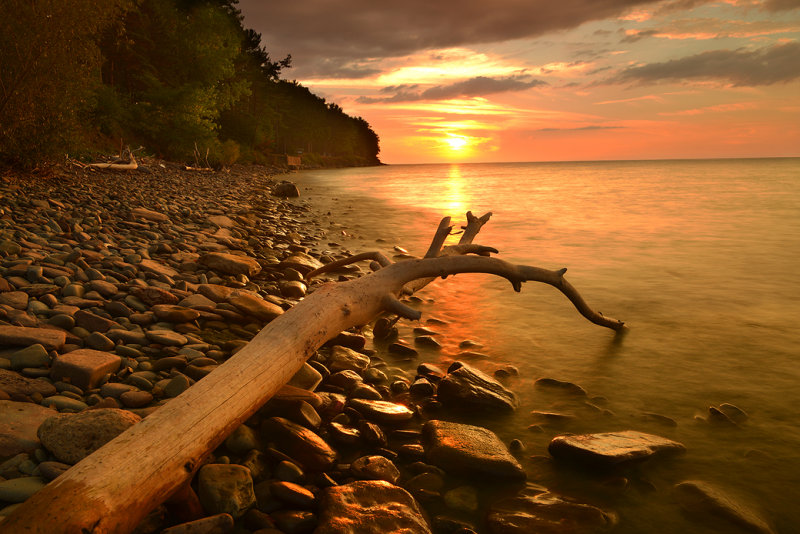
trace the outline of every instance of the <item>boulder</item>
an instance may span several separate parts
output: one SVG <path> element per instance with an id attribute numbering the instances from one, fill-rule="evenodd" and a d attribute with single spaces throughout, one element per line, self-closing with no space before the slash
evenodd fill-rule
<path id="1" fill-rule="evenodd" d="M 59 414 L 48 418 L 40 426 L 38 430 L 38 436 L 43 446 L 53 454 L 59 461 L 69 464 L 74 464 L 90 454 L 141 420 L 139 416 L 125 410 L 110 408 L 104 408 L 86 411 L 76 414 Z"/>
<path id="2" fill-rule="evenodd" d="M 508 451 L 506 447 L 494 433 L 486 428 L 438 420 L 430 420 L 422 427 L 427 461 L 449 472 L 463 474 L 476 477 L 490 476 L 514 479 L 523 479 L 527 476 L 521 465 Z"/>
<path id="3" fill-rule="evenodd" d="M 277 197 L 292 198 L 299 197 L 300 195 L 298 187 L 294 183 L 287 181 L 283 181 L 275 185 L 272 189 L 272 195 Z"/>
<path id="4" fill-rule="evenodd" d="M 564 459 L 602 467 L 608 467 L 641 461 L 659 455 L 680 453 L 685 451 L 685 447 L 680 443 L 658 436 L 629 430 L 625 431 L 593 434 L 556 436 L 550 443 L 548 449 L 551 455 L 558 459 Z"/>
<path id="5" fill-rule="evenodd" d="M 418 534 L 431 534 L 430 528 L 417 503 L 407 491 L 383 480 L 369 481 L 364 480 L 328 488 L 323 494 L 320 505 L 319 522 L 314 534 L 351 534 L 371 532 L 404 532 Z"/>
<path id="6" fill-rule="evenodd" d="M 461 363 L 453 365 L 448 373 L 440 382 L 438 388 L 438 398 L 446 407 L 462 410 L 471 410 L 505 412 L 511 412 L 515 410 L 518 404 L 515 394 L 507 389 L 495 379 L 468 365 Z"/>

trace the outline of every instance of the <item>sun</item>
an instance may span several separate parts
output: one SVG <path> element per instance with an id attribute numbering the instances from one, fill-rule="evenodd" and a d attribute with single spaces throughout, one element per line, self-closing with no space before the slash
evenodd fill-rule
<path id="1" fill-rule="evenodd" d="M 460 151 L 467 147 L 469 141 L 467 137 L 454 135 L 450 135 L 450 136 L 444 139 L 445 143 L 446 143 L 450 150 L 456 151 Z"/>

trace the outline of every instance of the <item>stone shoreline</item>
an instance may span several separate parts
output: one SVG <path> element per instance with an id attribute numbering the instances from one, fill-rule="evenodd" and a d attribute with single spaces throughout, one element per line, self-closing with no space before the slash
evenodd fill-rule
<path id="1" fill-rule="evenodd" d="M 236 167 L 226 172 L 193 172 L 165 162 L 147 161 L 137 172 L 109 172 L 57 167 L 44 176 L 0 176 L 0 501 L 2 517 L 72 465 L 203 378 L 248 342 L 263 326 L 325 280 L 306 284 L 304 273 L 345 255 L 314 210 L 301 200 L 285 200 L 294 190 L 262 167 Z M 495 379 L 459 361 L 446 370 L 421 362 L 415 375 L 393 365 L 393 359 L 414 358 L 414 347 L 394 339 L 397 331 L 384 322 L 373 328 L 343 333 L 320 349 L 281 392 L 204 460 L 186 497 L 155 509 L 135 532 L 168 534 L 226 532 L 288 534 L 349 532 L 522 533 L 537 528 L 589 532 L 610 530 L 616 522 L 615 513 L 564 498 L 525 481 L 526 473 L 508 447 L 486 428 L 449 421 L 449 412 L 503 414 L 516 409 L 516 396 Z M 603 435 L 558 437 L 550 447 L 552 456 L 614 466 L 684 449 L 681 445 L 663 438 L 629 431 Z M 334 280 L 360 275 L 359 267 L 349 267 L 331 275 Z M 435 333 L 419 327 L 419 345 L 435 343 Z M 769 528 L 756 516 L 746 518 L 750 526 Z M 525 447 L 517 441 L 509 448 L 520 455 Z"/>

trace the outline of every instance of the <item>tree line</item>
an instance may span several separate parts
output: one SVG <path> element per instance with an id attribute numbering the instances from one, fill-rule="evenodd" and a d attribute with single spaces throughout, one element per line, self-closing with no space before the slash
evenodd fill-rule
<path id="1" fill-rule="evenodd" d="M 0 162 L 30 167 L 68 153 L 80 157 L 124 143 L 167 159 L 190 160 L 198 152 L 214 166 L 240 162 L 271 163 L 281 156 L 302 153 L 306 162 L 325 166 L 378 165 L 379 138 L 363 118 L 349 116 L 337 105 L 326 101 L 295 81 L 284 80 L 280 75 L 291 66 L 291 56 L 277 60 L 270 57 L 257 32 L 246 28 L 235 0 L 0 0 Z"/>

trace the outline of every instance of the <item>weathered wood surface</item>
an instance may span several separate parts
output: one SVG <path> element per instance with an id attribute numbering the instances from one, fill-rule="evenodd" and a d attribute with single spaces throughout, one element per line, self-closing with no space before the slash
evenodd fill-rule
<path id="1" fill-rule="evenodd" d="M 622 329 L 623 323 L 595 313 L 563 278 L 563 272 L 513 265 L 489 256 L 436 256 L 449 230 L 444 220 L 427 258 L 391 263 L 382 257 L 378 271 L 354 280 L 322 285 L 297 305 L 272 321 L 241 350 L 201 381 L 70 469 L 24 503 L 0 524 L 0 532 L 49 534 L 100 533 L 129 533 L 153 509 L 190 481 L 203 459 L 279 390 L 301 367 L 308 357 L 325 342 L 350 327 L 367 324 L 387 309 L 405 316 L 417 317 L 419 313 L 396 300 L 411 281 L 468 272 L 483 272 L 506 277 L 518 291 L 523 281 L 539 281 L 552 285 L 562 291 L 589 320 L 615 330 Z M 490 249 L 472 245 L 450 253 L 472 252 L 487 253 Z"/>

